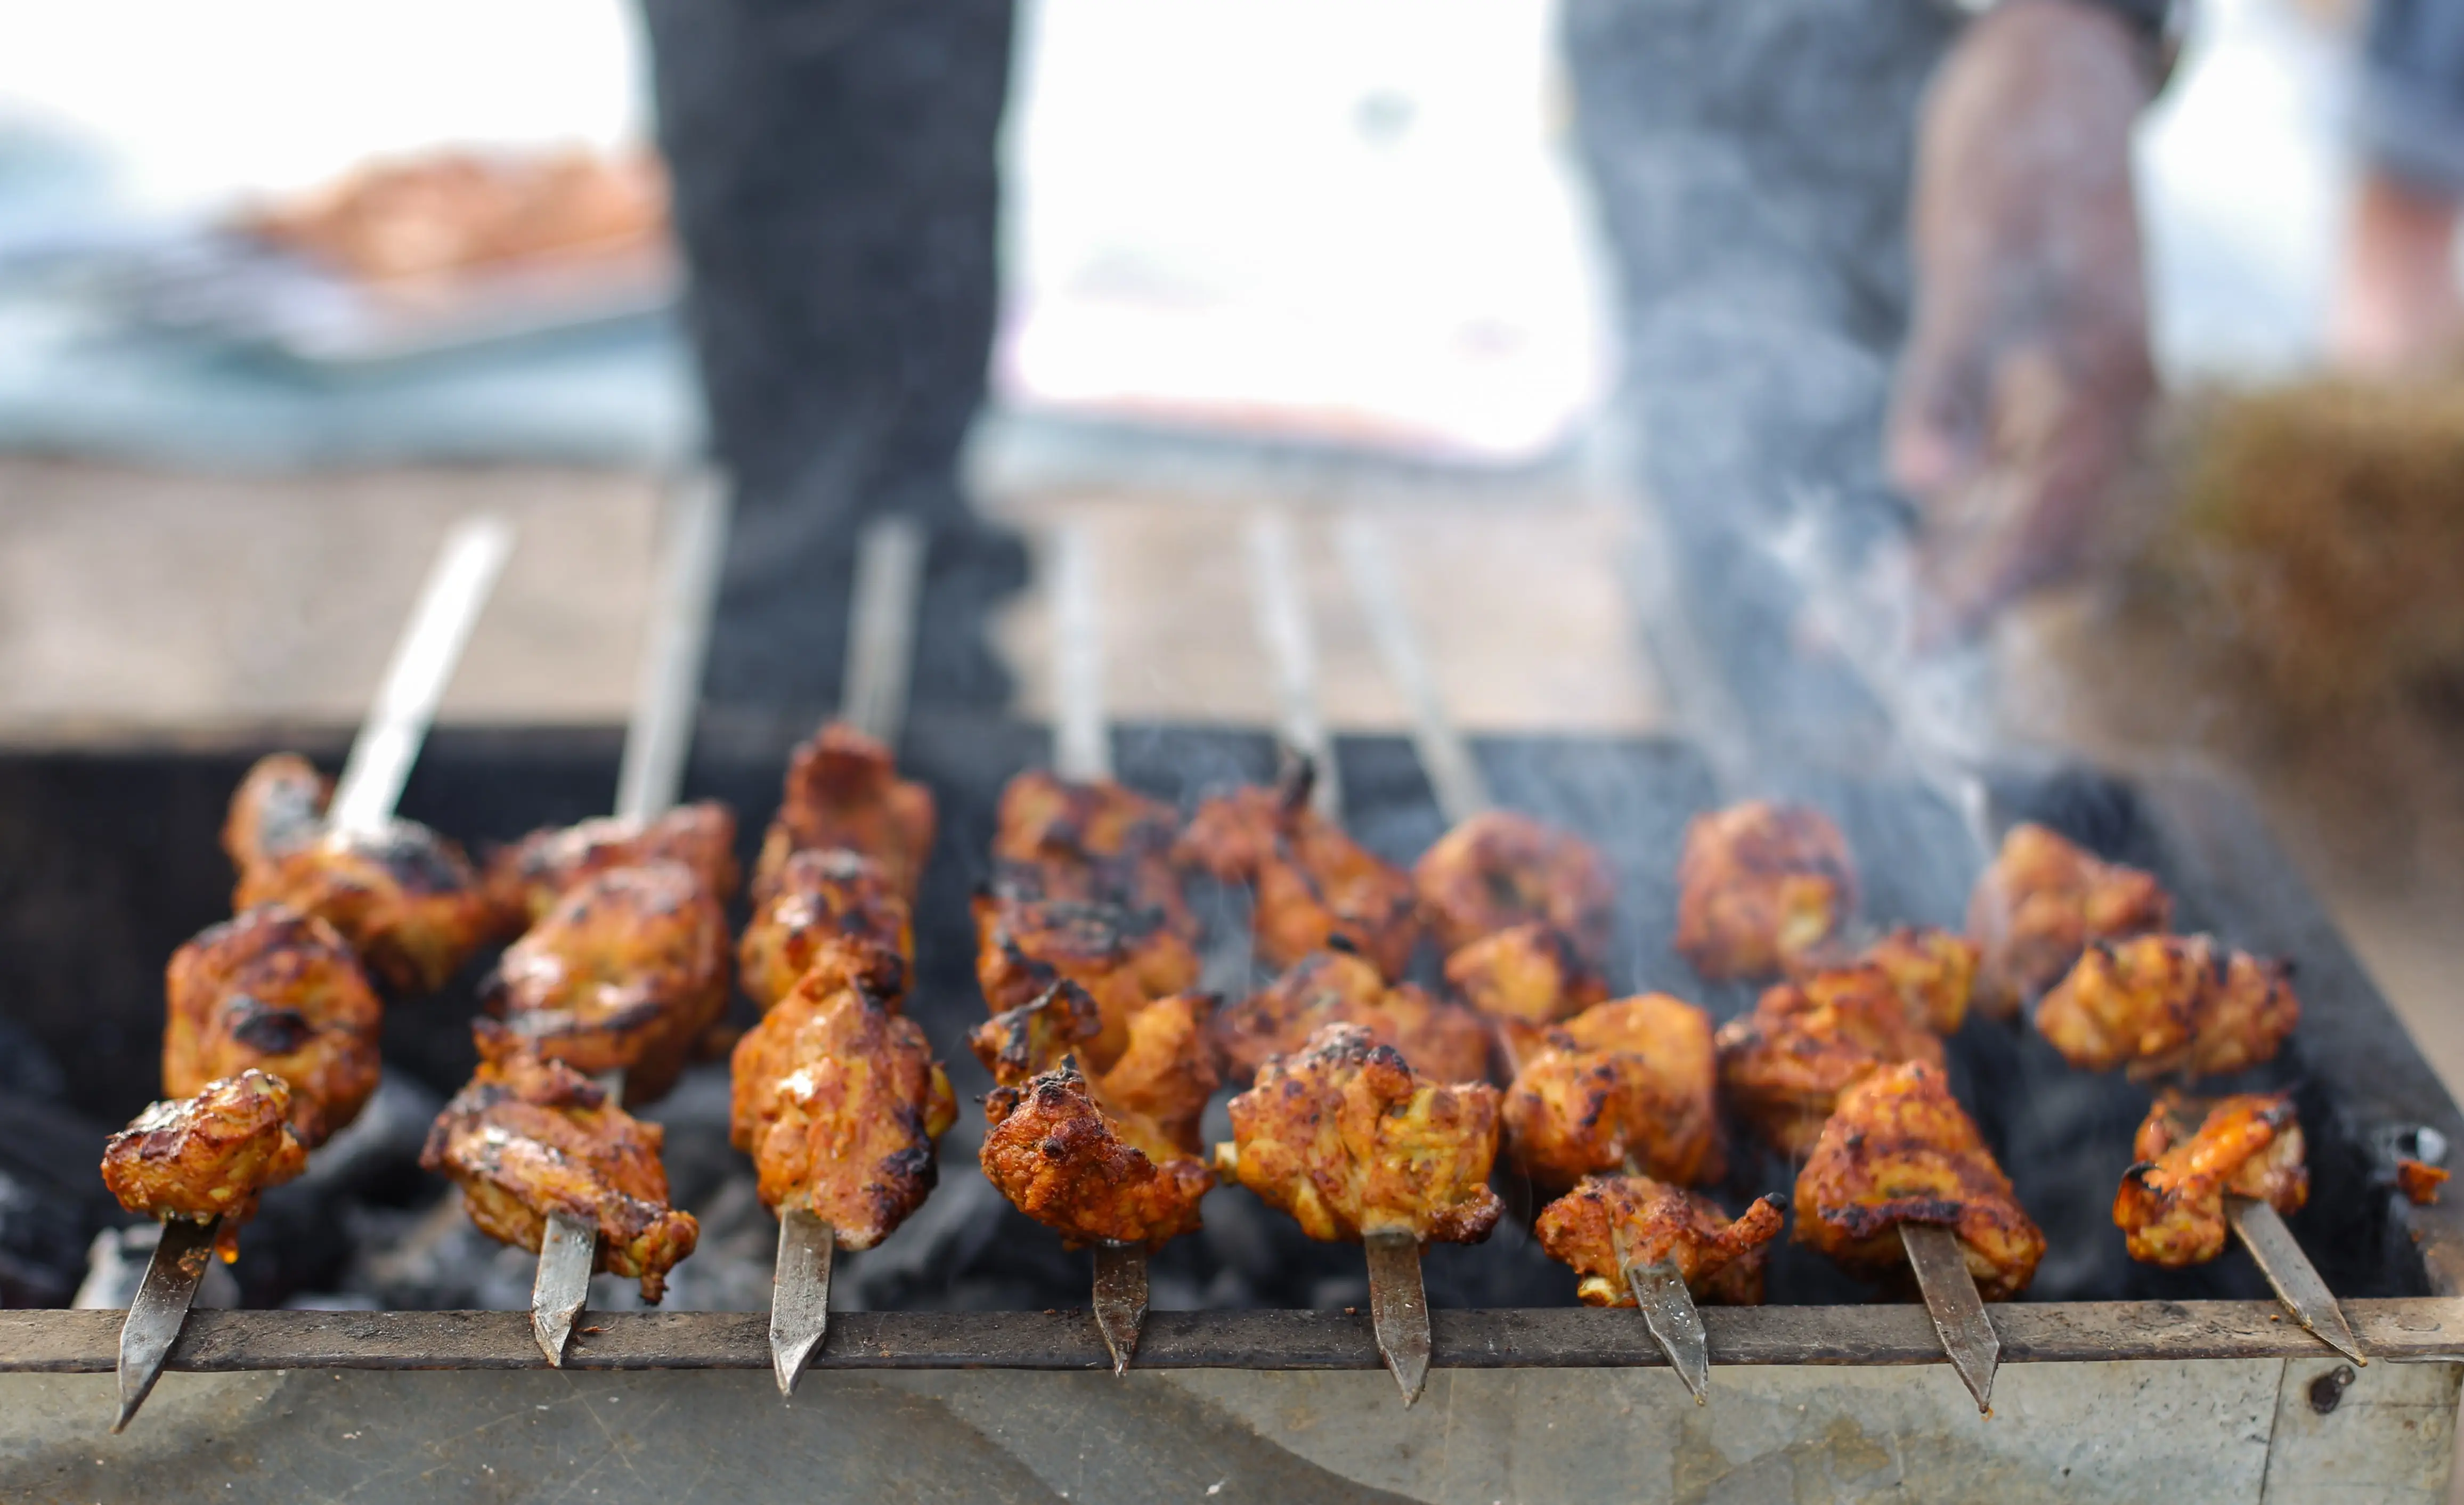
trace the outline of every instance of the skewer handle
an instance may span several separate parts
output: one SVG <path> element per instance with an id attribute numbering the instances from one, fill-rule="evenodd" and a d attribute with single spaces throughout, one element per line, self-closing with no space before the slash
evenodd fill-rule
<path id="1" fill-rule="evenodd" d="M 329 825 L 348 835 L 375 835 L 390 818 L 463 650 L 514 544 L 514 529 L 502 517 L 483 516 L 459 521 L 449 534 L 430 571 L 368 716 L 353 743 L 330 806 Z"/>
<path id="2" fill-rule="evenodd" d="M 121 1328 L 118 1361 L 119 1409 L 111 1429 L 116 1435 L 127 1427 L 158 1381 L 212 1257 L 218 1222 L 199 1223 L 182 1217 L 164 1220 L 161 1236 Z"/>
<path id="3" fill-rule="evenodd" d="M 922 525 L 909 516 L 889 516 L 868 524 L 858 542 L 841 718 L 858 730 L 895 748 L 909 693 L 917 611 L 928 542 Z"/>
<path id="4" fill-rule="evenodd" d="M 1149 1301 L 1148 1251 L 1144 1245 L 1106 1242 L 1095 1247 L 1092 1297 L 1097 1325 L 1112 1359 L 1115 1375 L 1124 1375 L 1135 1353 Z"/>
<path id="5" fill-rule="evenodd" d="M 1948 1359 L 1984 1414 L 1991 1415 L 1991 1394 L 2001 1347 L 1956 1235 L 1942 1226 L 1903 1222 L 1897 1227 L 1929 1314 Z"/>
<path id="6" fill-rule="evenodd" d="M 586 1303 L 588 1284 L 595 1261 L 597 1227 L 561 1213 L 550 1217 L 536 1270 L 532 1305 L 533 1335 L 552 1366 L 560 1366 L 579 1315 Z"/>
<path id="7" fill-rule="evenodd" d="M 1338 547 L 1381 659 L 1406 702 L 1419 759 L 1447 823 L 1456 825 L 1493 807 L 1484 775 L 1447 712 L 1434 673 L 1421 648 L 1382 534 L 1370 519 L 1356 516 L 1341 520 L 1336 534 Z"/>
<path id="8" fill-rule="evenodd" d="M 776 1379 L 782 1397 L 791 1399 L 811 1356 L 819 1350 L 826 1336 L 829 1286 L 835 1242 L 833 1228 L 806 1209 L 792 1209 L 781 1215 L 769 1333 Z"/>
<path id="9" fill-rule="evenodd" d="M 649 820 L 676 803 L 691 741 L 715 595 L 732 512 L 731 495 L 716 476 L 705 474 L 690 477 L 672 493 L 668 510 L 666 541 L 632 710 L 620 764 L 615 814 L 627 819 Z"/>
<path id="10" fill-rule="evenodd" d="M 1089 524 L 1072 521 L 1058 528 L 1052 538 L 1051 583 L 1055 719 L 1053 764 L 1064 779 L 1085 782 L 1111 778 L 1112 764 L 1104 694 L 1105 671 L 1099 577 L 1094 536 Z"/>
<path id="11" fill-rule="evenodd" d="M 1315 774 L 1309 799 L 1317 813 L 1330 819 L 1339 818 L 1342 807 L 1340 783 L 1331 737 L 1318 710 L 1315 643 L 1302 584 L 1291 522 L 1282 510 L 1269 510 L 1253 517 L 1245 535 L 1255 597 L 1257 629 L 1271 667 L 1281 739 L 1293 751 L 1309 759 Z"/>
<path id="12" fill-rule="evenodd" d="M 2368 1363 L 2335 1297 L 2272 1205 L 2251 1198 L 2229 1196 L 2225 1201 L 2228 1221 L 2278 1298 L 2303 1328 L 2357 1364 Z"/>
<path id="13" fill-rule="evenodd" d="M 1380 1354 L 1401 1389 L 1407 1408 L 1422 1395 L 1432 1354 L 1432 1339 L 1421 1269 L 1419 1241 L 1410 1230 L 1369 1233 L 1365 1239 L 1373 1328 Z"/>

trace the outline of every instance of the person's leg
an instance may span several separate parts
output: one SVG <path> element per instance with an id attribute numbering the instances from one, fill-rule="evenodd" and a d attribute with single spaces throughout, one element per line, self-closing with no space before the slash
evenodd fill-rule
<path id="1" fill-rule="evenodd" d="M 2454 0 L 2378 0 L 2371 14 L 2355 117 L 2363 166 L 2326 341 L 2330 362 L 2359 375 L 2402 375 L 2452 363 L 2464 337 L 2464 300 L 2459 300 L 2453 254 L 2458 205 L 2464 203 L 2464 5 Z"/>
<path id="2" fill-rule="evenodd" d="M 1946 8 L 1914 0 L 1568 0 L 1565 41 L 1576 86 L 1579 133 L 1622 289 L 1622 411 L 1671 556 L 1661 567 L 1685 634 L 1699 647 L 1762 750 L 1785 756 L 1848 731 L 1863 702 L 1851 684 L 1802 647 L 1799 585 L 1778 552 L 1792 520 L 1811 519 L 1833 541 L 1890 526 L 1896 514 L 1881 479 L 1880 439 L 1892 365 L 1910 306 L 1905 221 L 1915 113 L 1923 86 L 1955 25 Z"/>
<path id="3" fill-rule="evenodd" d="M 981 608 L 1022 571 L 1016 547 L 972 525 L 957 489 L 955 467 L 967 426 L 983 398 L 996 307 L 997 149 L 1011 48 L 1010 0 L 644 0 L 653 48 L 660 138 L 674 178 L 675 225 L 693 276 L 689 313 L 707 402 L 711 449 L 736 483 L 736 520 L 706 675 L 706 714 L 716 727 L 768 741 L 801 734 L 837 703 L 851 542 L 863 519 L 897 509 L 935 527 L 933 604 L 918 650 L 917 698 L 998 700 L 1006 689 L 978 643 Z"/>

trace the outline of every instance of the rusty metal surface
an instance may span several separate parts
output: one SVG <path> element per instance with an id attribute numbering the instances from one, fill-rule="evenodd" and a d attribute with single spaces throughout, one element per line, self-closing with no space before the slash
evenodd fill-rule
<path id="1" fill-rule="evenodd" d="M 521 1369 L 546 1366 L 523 1313 L 228 1312 L 194 1312 L 168 1361 L 172 1371 L 234 1371 L 310 1367 Z M 1991 1310 L 2005 1363 L 2327 1357 L 2331 1352 L 2270 1302 L 1997 1304 Z M 1112 1364 L 1090 1315 L 1084 1311 L 996 1314 L 835 1313 L 813 1369 L 1105 1369 Z M 1381 1366 L 1368 1314 L 1271 1310 L 1148 1314 L 1137 1368 L 1373 1369 Z M 1921 1305 L 1844 1308 L 1706 1308 L 1703 1313 L 1712 1363 L 1896 1366 L 1945 1363 L 1941 1341 Z M 1665 1356 L 1630 1312 L 1570 1308 L 1482 1312 L 1438 1309 L 1430 1314 L 1437 1368 L 1664 1367 Z M 574 1334 L 564 1366 L 579 1369 L 771 1369 L 765 1314 L 592 1312 Z M 105 1372 L 114 1367 L 119 1313 L 96 1311 L 0 1311 L 0 1374 Z M 2354 1300 L 2345 1309 L 2368 1353 L 2399 1361 L 2464 1358 L 2464 1297 Z"/>
<path id="2" fill-rule="evenodd" d="M 1577 1499 L 1847 1501 L 2362 1500 L 2426 1505 L 2442 1499 L 2458 1382 L 2455 1365 L 2370 1364 L 2321 1413 L 2308 1394 L 2333 1358 L 2009 1366 L 1989 1420 L 1947 1370 L 1744 1366 L 1726 1369 L 1702 1408 L 1671 1376 L 1643 1370 L 1434 1370 L 1424 1403 L 1406 1410 L 1386 1374 L 1207 1371 L 1105 1373 L 816 1373 L 784 1404 L 765 1374 L 411 1373 L 317 1370 L 167 1377 L 138 1429 L 109 1438 L 109 1376 L 0 1375 L 0 1495 L 17 1505 L 134 1500 L 573 1501 L 784 1498 L 1112 1502 L 1240 1500 L 1543 1501 Z"/>

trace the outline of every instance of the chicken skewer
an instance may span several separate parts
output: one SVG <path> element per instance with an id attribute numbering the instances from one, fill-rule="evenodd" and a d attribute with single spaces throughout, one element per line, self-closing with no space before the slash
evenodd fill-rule
<path id="1" fill-rule="evenodd" d="M 926 540 L 911 520 L 887 518 L 869 526 L 859 541 L 841 720 L 887 749 L 895 748 L 904 717 Z M 826 1338 L 830 1273 L 839 1232 L 807 1200 L 801 1206 L 776 1204 L 780 1224 L 769 1332 L 776 1379 L 783 1397 L 791 1398 L 806 1365 Z M 832 928 L 840 934 L 895 945 L 912 964 L 912 924 L 906 920 L 923 853 L 918 849 L 898 864 L 906 881 L 892 881 L 883 861 L 899 853 L 861 852 L 862 860 L 838 863 L 814 892 L 825 896 Z M 860 1238 L 867 1248 L 897 1224 L 931 1185 L 928 1178 L 911 1202 Z M 753 987 L 759 924 L 748 934 L 745 962 L 748 988 Z M 778 865 L 782 876 L 795 862 L 817 866 L 825 857 L 787 857 Z M 789 970 L 804 971 L 789 960 L 761 986 L 774 988 Z M 930 1068 L 945 1099 L 950 1089 L 936 1063 Z M 926 1149 L 940 1130 L 927 1124 Z M 913 842 L 909 846 L 929 849 L 931 836 Z M 927 804 L 920 825 L 932 824 Z M 737 1070 L 739 1094 L 746 1072 Z"/>
<path id="2" fill-rule="evenodd" d="M 673 805 L 681 783 L 702 668 L 708 622 L 727 533 L 728 495 L 722 483 L 697 478 L 677 494 L 642 674 L 620 764 L 618 820 L 647 826 Z M 536 1270 L 531 1311 L 534 1336 L 551 1365 L 561 1366 L 573 1328 L 587 1299 L 589 1278 L 598 1260 L 601 1219 L 561 1207 L 548 1212 Z M 612 1110 L 626 1097 L 626 1073 L 620 1069 L 603 1073 L 597 1084 Z M 676 869 L 612 869 L 608 877 L 630 873 L 672 874 Z M 724 952 L 715 1004 L 724 1005 Z"/>
<path id="3" fill-rule="evenodd" d="M 118 1363 L 119 1408 L 112 1430 L 123 1431 L 154 1387 L 188 1313 L 216 1244 L 229 1250 L 259 1189 L 297 1175 L 308 1148 L 291 1124 L 293 1088 L 282 1078 L 250 1070 L 209 1083 L 186 1103 L 158 1103 L 112 1146 L 137 1157 L 167 1155 L 176 1163 L 187 1150 L 211 1157 L 215 1188 L 236 1199 L 226 1211 L 206 1203 L 164 1203 L 162 1235 L 121 1329 Z M 373 705 L 355 741 L 337 792 L 322 813 L 311 802 L 290 813 L 302 832 L 323 820 L 349 838 L 383 835 L 465 644 L 513 545 L 513 530 L 502 519 L 485 517 L 463 520 L 449 534 L 422 589 Z M 373 1057 L 374 1002 L 355 962 L 322 922 L 293 916 L 332 942 L 335 987 L 365 996 L 367 1005 L 345 1012 L 366 1015 L 367 1054 Z M 310 1134 L 319 1139 L 346 1121 L 374 1084 L 372 1059 L 353 1099 L 318 1104 Z M 263 1054 L 279 1055 L 310 1042 L 286 1038 Z"/>
<path id="4" fill-rule="evenodd" d="M 1337 539 L 1350 578 L 1388 673 L 1401 689 L 1411 712 L 1415 745 L 1451 831 L 1440 848 L 1479 840 L 1475 820 L 1497 817 L 1485 780 L 1448 713 L 1396 579 L 1383 539 L 1367 520 L 1353 517 L 1340 526 Z M 1665 1256 L 1624 1269 L 1652 1339 L 1699 1400 L 1709 1367 L 1706 1334 L 1679 1265 Z M 1547 903 L 1549 918 L 1577 947 L 1604 944 L 1609 914 L 1605 873 L 1593 874 L 1586 852 L 1566 854 L 1569 878 L 1553 887 L 1570 899 Z M 1431 1347 L 1424 1301 L 1379 1300 L 1380 1248 L 1371 1245 L 1372 1297 L 1381 1348 L 1400 1380 L 1409 1368 L 1424 1376 Z M 1475 941 L 1466 932 L 1481 926 L 1475 903 L 1438 904 L 1441 934 L 1452 952 L 1447 972 L 1453 980 L 1470 943 L 1495 946 L 1529 930 L 1511 926 Z M 1545 1023 L 1566 1006 L 1557 998 L 1583 1001 L 1573 982 L 1582 971 L 1571 962 L 1549 971 L 1551 999 L 1534 1023 Z M 1498 832 L 1523 855 L 1550 852 L 1546 832 L 1507 828 Z M 1425 896 L 1441 852 L 1434 848 L 1419 870 Z M 1403 1274 L 1391 1240 L 1383 1266 L 1391 1280 Z M 1408 1278 L 1413 1292 L 1420 1287 L 1415 1245 Z M 1406 1382 L 1406 1397 L 1418 1394 L 1418 1383 Z M 1488 885 L 1470 885 L 1466 892 L 1484 893 Z"/>

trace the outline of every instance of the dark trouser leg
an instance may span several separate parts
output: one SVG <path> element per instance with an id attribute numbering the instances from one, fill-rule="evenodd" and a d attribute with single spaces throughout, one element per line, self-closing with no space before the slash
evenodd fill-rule
<path id="1" fill-rule="evenodd" d="M 1621 286 L 1622 416 L 1662 522 L 1677 611 L 1746 723 L 1739 729 L 1771 753 L 1810 755 L 1861 716 L 1861 698 L 1840 675 L 1809 659 L 1795 634 L 1801 591 L 1771 551 L 1790 520 L 1815 511 L 1827 535 L 1849 540 L 1893 524 L 1895 510 L 1881 482 L 1880 430 L 1909 302 L 1904 224 L 1917 99 L 1953 26 L 1945 8 L 1919 0 L 1569 0 L 1565 25 L 1582 143 Z"/>
<path id="2" fill-rule="evenodd" d="M 676 222 L 693 279 L 690 318 L 707 398 L 712 449 L 737 482 L 737 513 L 704 691 L 712 732 L 777 742 L 803 732 L 838 701 L 852 538 L 864 519 L 896 509 L 924 519 L 936 531 L 915 692 L 918 701 L 1000 701 L 1007 686 L 979 645 L 982 608 L 1023 574 L 1016 544 L 967 519 L 954 466 L 969 421 L 982 400 L 996 307 L 997 137 L 1004 103 L 1012 28 L 1009 0 L 644 0 L 654 51 L 661 142 L 674 173 Z"/>

